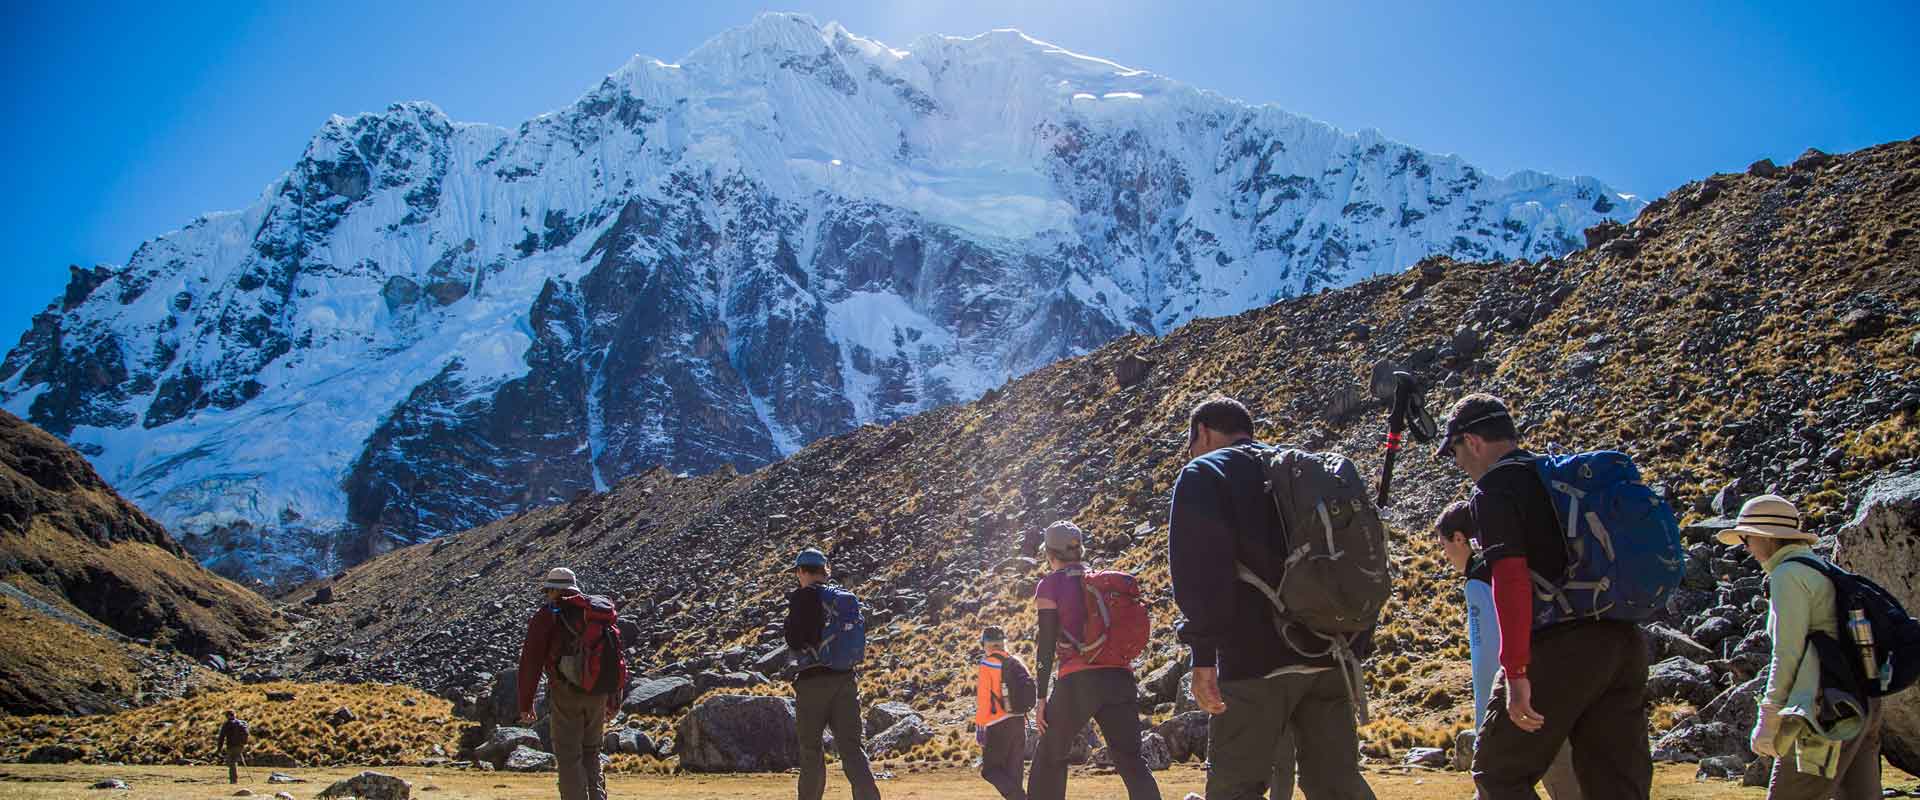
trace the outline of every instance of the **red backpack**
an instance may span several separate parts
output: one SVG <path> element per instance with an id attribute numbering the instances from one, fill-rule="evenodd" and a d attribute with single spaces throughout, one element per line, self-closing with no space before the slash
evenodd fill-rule
<path id="1" fill-rule="evenodd" d="M 561 599 L 554 609 L 559 621 L 571 638 L 561 648 L 555 667 L 556 674 L 589 694 L 602 695 L 622 691 L 626 677 L 626 671 L 617 623 L 617 611 L 613 602 L 604 596 L 572 595 Z"/>
<path id="2" fill-rule="evenodd" d="M 1131 662 L 1144 652 L 1151 634 L 1151 622 L 1136 579 L 1128 573 L 1116 571 L 1090 571 L 1079 579 L 1085 593 L 1086 611 L 1084 624 L 1080 636 L 1064 631 L 1069 643 L 1061 645 L 1063 660 L 1069 653 L 1090 666 L 1131 667 Z"/>

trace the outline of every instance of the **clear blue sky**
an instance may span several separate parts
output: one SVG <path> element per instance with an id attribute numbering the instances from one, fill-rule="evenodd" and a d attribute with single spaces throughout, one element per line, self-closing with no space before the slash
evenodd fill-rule
<path id="1" fill-rule="evenodd" d="M 568 103 L 636 52 L 672 62 L 724 28 L 745 24 L 759 10 L 798 10 L 899 47 L 926 33 L 972 34 L 1000 26 L 1249 101 L 1274 104 L 1351 130 L 1370 126 L 1413 146 L 1460 155 L 1497 174 L 1523 167 L 1599 177 L 1620 189 L 1652 197 L 1710 172 L 1738 170 L 1759 157 L 1789 160 L 1809 145 L 1838 152 L 1920 133 L 1920 3 L 1689 2 L 1339 3 L 1286 1 L 877 0 L 770 5 L 712 0 L 691 3 L 362 1 L 103 5 L 20 1 L 0 4 L 0 43 L 6 123 L 0 130 L 6 208 L 0 219 L 6 290 L 0 301 L 0 347 L 8 347 L 64 285 L 67 264 L 123 263 L 139 242 L 177 228 L 204 211 L 242 208 L 292 164 L 327 115 L 377 110 L 397 100 L 430 99 L 455 119 L 509 125 Z"/>

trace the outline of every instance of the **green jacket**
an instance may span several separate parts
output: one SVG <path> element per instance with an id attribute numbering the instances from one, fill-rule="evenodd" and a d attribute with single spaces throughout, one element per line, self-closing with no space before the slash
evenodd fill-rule
<path id="1" fill-rule="evenodd" d="M 1807 635 L 1816 631 L 1839 637 L 1835 613 L 1835 592 L 1832 583 L 1816 569 L 1800 563 L 1785 563 L 1788 559 L 1798 556 L 1818 558 L 1806 544 L 1794 543 L 1781 548 L 1761 565 L 1767 576 L 1770 598 L 1766 630 L 1773 643 L 1770 661 L 1765 673 L 1767 681 L 1759 703 L 1779 708 L 1791 705 L 1811 706 L 1819 690 L 1819 664 L 1807 642 Z"/>
<path id="2" fill-rule="evenodd" d="M 1797 556 L 1817 558 L 1807 544 L 1795 543 L 1782 548 L 1761 564 L 1767 575 L 1770 596 L 1767 630 L 1773 642 L 1765 689 L 1760 698 L 1760 714 L 1778 713 L 1782 719 L 1773 741 L 1782 757 L 1793 754 L 1798 771 L 1832 777 L 1840 754 L 1840 743 L 1857 736 L 1863 730 L 1865 711 L 1826 728 L 1819 725 L 1820 667 L 1817 655 L 1808 645 L 1807 636 L 1816 631 L 1840 637 L 1835 610 L 1835 590 L 1831 581 L 1813 567 L 1786 561 Z"/>

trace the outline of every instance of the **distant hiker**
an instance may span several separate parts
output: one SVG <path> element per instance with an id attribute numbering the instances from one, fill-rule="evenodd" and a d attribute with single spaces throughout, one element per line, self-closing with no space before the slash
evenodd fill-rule
<path id="1" fill-rule="evenodd" d="M 1023 789 L 1026 715 L 1034 706 L 1037 696 L 1035 684 L 1024 663 L 1008 651 L 1005 634 L 999 626 L 988 626 L 982 633 L 982 653 L 977 670 L 976 740 L 982 747 L 981 775 L 1008 800 L 1025 800 L 1027 795 Z"/>
<path id="2" fill-rule="evenodd" d="M 1243 800 L 1264 796 L 1270 785 L 1297 771 L 1300 788 L 1309 800 L 1375 797 L 1360 773 L 1355 694 L 1350 667 L 1313 633 L 1293 626 L 1297 642 L 1284 641 L 1272 598 L 1241 575 L 1241 564 L 1262 563 L 1259 579 L 1269 587 L 1281 585 L 1285 568 L 1275 567 L 1289 551 L 1280 512 L 1266 487 L 1265 447 L 1254 440 L 1248 408 L 1231 398 L 1213 397 L 1196 406 L 1188 416 L 1188 460 L 1176 480 L 1170 514 L 1169 561 L 1175 600 L 1186 619 L 1178 636 L 1191 650 L 1193 698 L 1209 713 L 1207 800 Z M 1347 645 L 1353 656 L 1362 659 L 1372 649 L 1370 624 Z M 1354 471 L 1355 501 L 1373 507 Z M 1344 523 L 1356 515 L 1350 503 L 1335 503 Z M 1250 557 L 1255 550 L 1279 554 L 1280 558 Z"/>
<path id="3" fill-rule="evenodd" d="M 1034 589 L 1037 612 L 1035 721 L 1041 735 L 1031 768 L 1027 793 L 1032 800 L 1063 800 L 1072 746 L 1090 721 L 1098 723 L 1114 767 L 1122 779 L 1131 800 L 1159 800 L 1158 785 L 1140 753 L 1142 726 L 1131 662 L 1144 649 L 1150 628 L 1134 577 L 1121 572 L 1091 570 L 1085 562 L 1083 532 L 1070 521 L 1058 521 L 1043 532 L 1043 549 L 1051 571 Z M 1048 693 L 1056 658 L 1059 663 L 1059 684 Z"/>
<path id="4" fill-rule="evenodd" d="M 1859 656 L 1842 632 L 1836 607 L 1836 583 L 1826 574 L 1835 567 L 1810 549 L 1818 537 L 1802 530 L 1798 509 L 1783 497 L 1763 494 L 1744 503 L 1734 527 L 1717 534 L 1723 544 L 1743 544 L 1766 573 L 1769 608 L 1766 629 L 1773 644 L 1750 746 L 1756 755 L 1776 756 L 1767 793 L 1768 800 L 1864 800 L 1882 797 L 1880 746 L 1882 722 L 1881 699 L 1863 696 L 1858 687 L 1836 686 L 1823 675 L 1851 669 Z"/>
<path id="5" fill-rule="evenodd" d="M 535 725 L 534 700 L 541 676 L 548 678 L 547 717 L 557 767 L 560 796 L 564 800 L 605 800 L 607 796 L 600 760 L 605 723 L 619 708 L 627 677 L 614 604 L 608 598 L 583 594 L 571 569 L 552 568 L 541 585 L 546 601 L 532 616 L 520 655 L 518 673 L 518 707 L 522 724 Z"/>
<path id="6" fill-rule="evenodd" d="M 1481 799 L 1537 798 L 1534 788 L 1570 741 L 1578 783 L 1587 798 L 1648 798 L 1652 775 L 1646 709 L 1647 649 L 1638 625 L 1677 583 L 1685 560 L 1671 509 L 1640 481 L 1638 471 L 1623 454 L 1606 452 L 1566 456 L 1537 456 L 1519 447 L 1517 426 L 1502 400 L 1480 392 L 1461 398 L 1450 410 L 1434 460 L 1449 459 L 1476 482 L 1470 500 L 1477 544 L 1487 562 L 1499 639 L 1501 677 L 1480 720 L 1472 773 Z M 1569 519 L 1563 524 L 1558 506 L 1565 505 Z"/>
<path id="7" fill-rule="evenodd" d="M 1446 559 L 1451 566 L 1466 577 L 1464 584 L 1473 696 L 1472 718 L 1476 726 L 1486 712 L 1492 686 L 1498 666 L 1499 630 L 1495 622 L 1490 567 L 1473 548 L 1471 542 L 1475 535 L 1471 506 L 1467 501 L 1455 501 L 1436 519 L 1435 528 Z M 1562 747 L 1542 781 L 1552 800 L 1582 800 L 1572 765 L 1571 745 Z"/>
<path id="8" fill-rule="evenodd" d="M 244 763 L 246 758 L 246 749 L 250 735 L 250 729 L 246 722 L 238 718 L 235 711 L 229 709 L 226 713 L 226 719 L 218 731 L 217 749 L 221 754 L 229 771 L 229 784 L 236 784 L 238 777 L 238 767 Z"/>
<path id="9" fill-rule="evenodd" d="M 826 557 L 819 549 L 806 548 L 795 557 L 792 574 L 800 587 L 788 595 L 788 611 L 784 626 L 785 640 L 798 671 L 793 681 L 800 753 L 799 800 L 820 800 L 824 793 L 826 773 L 822 732 L 831 728 L 844 772 L 852 788 L 853 800 L 877 800 L 880 796 L 863 746 L 861 708 L 857 685 L 857 669 L 864 653 L 865 627 L 857 597 L 830 584 Z"/>

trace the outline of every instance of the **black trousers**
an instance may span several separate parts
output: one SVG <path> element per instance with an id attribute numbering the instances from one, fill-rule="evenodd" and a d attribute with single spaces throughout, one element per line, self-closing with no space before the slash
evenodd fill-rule
<path id="1" fill-rule="evenodd" d="M 1571 742 L 1573 767 L 1585 800 L 1645 800 L 1649 797 L 1653 770 L 1647 734 L 1646 685 L 1648 666 L 1643 634 L 1633 623 L 1610 621 L 1565 623 L 1534 634 L 1529 669 L 1533 708 L 1546 719 L 1542 729 L 1532 734 L 1519 729 L 1508 716 L 1505 682 L 1497 679 L 1480 726 L 1472 770 L 1478 795 L 1483 800 L 1538 800 L 1534 787 L 1547 772 L 1564 744 Z"/>
<path id="2" fill-rule="evenodd" d="M 1123 668 L 1098 668 L 1079 671 L 1061 678 L 1053 689 L 1045 707 L 1046 730 L 1040 738 L 1029 778 L 1028 793 L 1030 800 L 1064 800 L 1072 743 L 1090 721 L 1097 722 L 1115 767 L 1127 789 L 1130 800 L 1161 800 L 1157 784 L 1140 753 L 1141 722 L 1138 711 L 1137 689 L 1131 671 Z"/>
<path id="3" fill-rule="evenodd" d="M 1025 737 L 1025 717 L 1012 716 L 990 726 L 986 730 L 980 774 L 1007 800 L 1026 800 L 1027 796 L 1023 788 Z"/>

